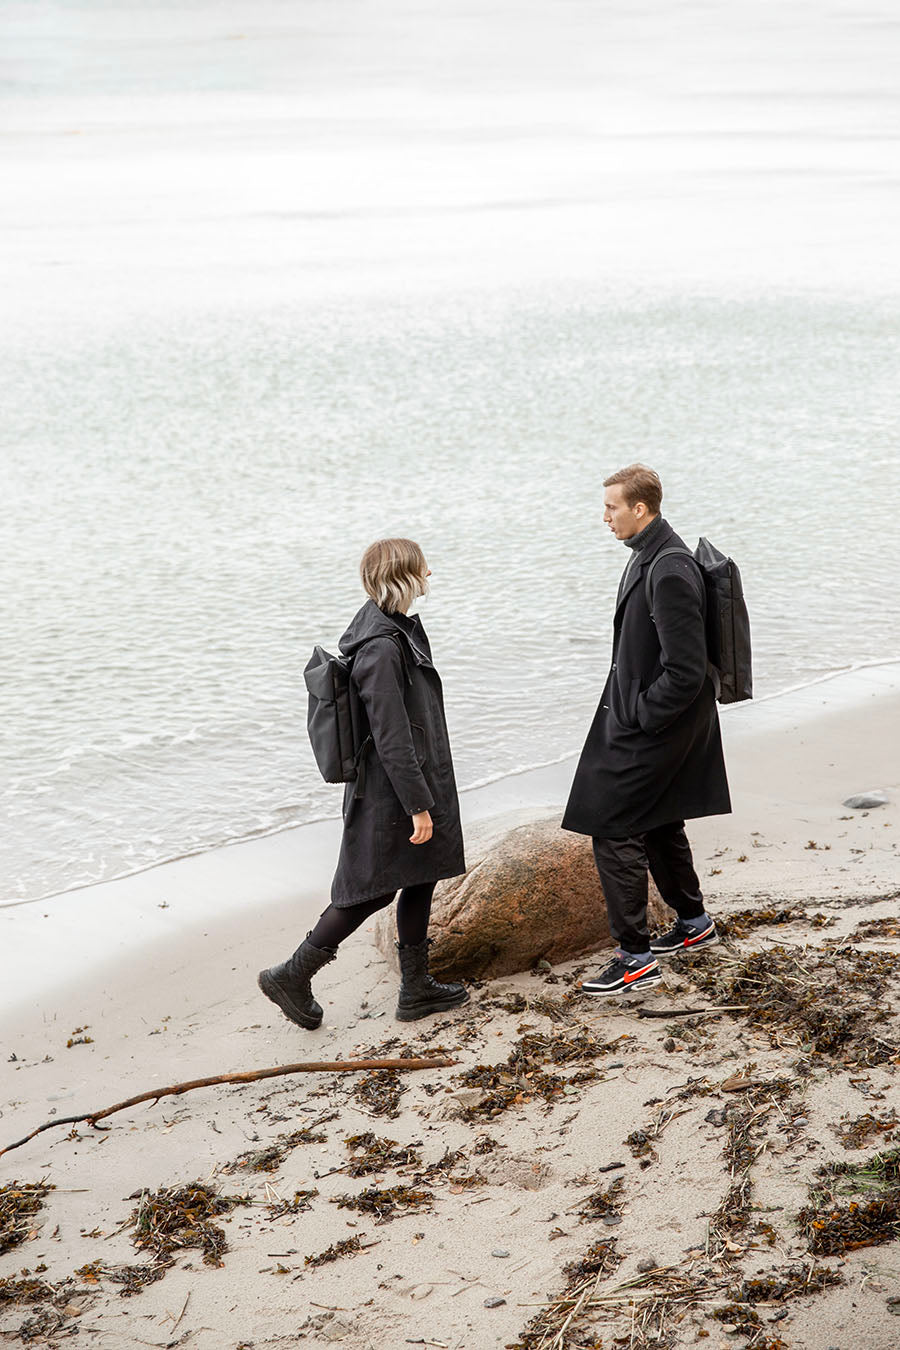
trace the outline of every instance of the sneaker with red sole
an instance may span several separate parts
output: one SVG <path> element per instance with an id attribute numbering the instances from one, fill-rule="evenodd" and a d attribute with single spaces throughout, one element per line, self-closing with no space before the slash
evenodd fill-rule
<path id="1" fill-rule="evenodd" d="M 642 993 L 648 989 L 661 983 L 662 975 L 656 959 L 631 961 L 617 956 L 593 979 L 582 981 L 580 988 L 583 993 L 594 996 L 601 996 Z"/>
<path id="2" fill-rule="evenodd" d="M 656 956 L 664 956 L 676 954 L 689 954 L 704 948 L 717 944 L 719 940 L 714 921 L 710 919 L 707 925 L 699 930 L 679 919 L 670 930 L 650 939 L 650 950 Z"/>

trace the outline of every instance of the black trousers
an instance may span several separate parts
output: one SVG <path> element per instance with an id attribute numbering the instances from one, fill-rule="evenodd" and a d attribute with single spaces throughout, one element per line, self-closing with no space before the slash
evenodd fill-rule
<path id="1" fill-rule="evenodd" d="M 704 903 L 683 821 L 675 821 L 658 827 L 642 835 L 622 838 L 592 838 L 594 858 L 605 896 L 611 934 L 621 949 L 630 953 L 645 953 L 649 946 L 649 931 L 647 923 L 648 889 L 648 870 L 663 899 L 682 919 L 698 918 L 704 911 Z"/>

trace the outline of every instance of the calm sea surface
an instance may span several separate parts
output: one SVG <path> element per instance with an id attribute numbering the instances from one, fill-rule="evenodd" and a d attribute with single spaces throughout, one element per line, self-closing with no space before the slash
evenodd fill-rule
<path id="1" fill-rule="evenodd" d="M 888 6 L 734 5 L 726 21 L 701 4 L 487 4 L 469 13 L 457 5 L 199 4 L 70 4 L 1 6 L 0 169 L 6 188 L 0 217 L 2 470 L 0 658 L 0 901 L 28 900 L 339 811 L 340 789 L 321 784 L 306 741 L 302 668 L 315 641 L 331 647 L 358 606 L 357 557 L 374 537 L 401 532 L 421 541 L 434 574 L 422 613 L 445 684 L 459 783 L 465 787 L 578 749 L 607 670 L 613 597 L 626 552 L 602 527 L 602 477 L 638 457 L 662 473 L 666 516 L 692 544 L 702 532 L 740 562 L 753 621 L 759 694 L 850 664 L 899 655 L 900 287 L 896 270 L 898 94 L 888 52 L 900 32 Z"/>

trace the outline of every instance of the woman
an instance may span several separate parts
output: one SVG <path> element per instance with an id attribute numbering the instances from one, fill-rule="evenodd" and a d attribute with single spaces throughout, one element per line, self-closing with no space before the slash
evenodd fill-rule
<path id="1" fill-rule="evenodd" d="M 412 604 L 427 591 L 428 567 L 419 545 L 408 539 L 385 539 L 369 546 L 359 568 L 368 599 L 340 640 L 341 653 L 352 660 L 351 684 L 360 696 L 362 750 L 358 781 L 346 784 L 343 809 L 344 825 L 340 854 L 329 905 L 303 943 L 287 961 L 259 973 L 259 987 L 296 1025 L 315 1030 L 324 1015 L 311 990 L 311 976 L 336 956 L 338 945 L 371 916 L 391 903 L 399 889 L 397 924 L 401 982 L 396 1017 L 405 1022 L 464 1004 L 470 997 L 462 984 L 440 984 L 428 974 L 428 925 L 435 882 L 466 871 L 458 803 L 440 680 L 432 663 L 430 645 L 419 617 L 407 614 Z"/>

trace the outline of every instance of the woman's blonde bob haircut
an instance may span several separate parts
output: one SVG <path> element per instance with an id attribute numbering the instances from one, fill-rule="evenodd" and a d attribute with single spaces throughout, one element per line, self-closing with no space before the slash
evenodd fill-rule
<path id="1" fill-rule="evenodd" d="M 416 600 L 427 592 L 427 564 L 420 546 L 414 541 L 404 538 L 391 538 L 376 541 L 367 548 L 360 562 L 360 575 L 365 591 L 378 607 L 387 613 L 406 612 Z"/>

